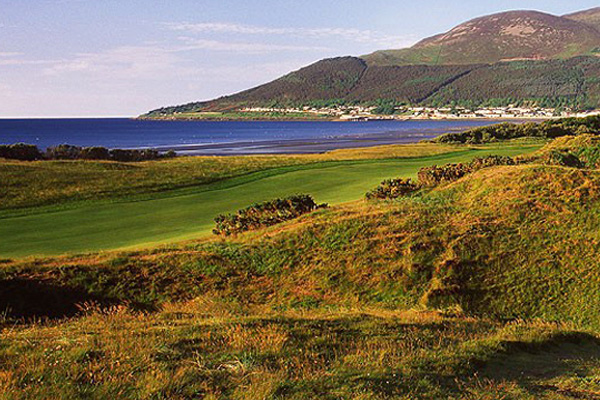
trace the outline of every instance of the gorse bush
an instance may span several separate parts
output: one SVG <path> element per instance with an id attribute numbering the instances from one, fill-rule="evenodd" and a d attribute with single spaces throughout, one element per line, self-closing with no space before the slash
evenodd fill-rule
<path id="1" fill-rule="evenodd" d="M 171 158 L 176 156 L 176 153 L 172 150 L 162 154 L 158 151 L 153 149 L 133 149 L 129 150 L 117 149 L 108 149 L 104 147 L 82 147 L 65 144 L 50 147 L 43 153 L 39 150 L 37 146 L 33 145 L 19 143 L 11 145 L 0 145 L 0 158 L 12 159 L 25 161 L 42 160 L 110 160 L 124 162 L 134 162 L 155 160 L 163 158 Z"/>
<path id="2" fill-rule="evenodd" d="M 578 157 L 574 154 L 564 151 L 555 150 L 551 150 L 542 156 L 539 161 L 547 165 L 556 165 L 577 168 L 581 168 L 585 166 Z"/>
<path id="3" fill-rule="evenodd" d="M 129 150 L 115 149 L 110 151 L 111 159 L 115 161 L 130 162 L 144 161 L 160 159 L 160 155 L 158 151 L 152 149 L 134 150 Z"/>
<path id="4" fill-rule="evenodd" d="M 530 155 L 519 158 L 519 162 L 528 163 L 534 162 L 549 165 L 556 165 L 577 168 L 595 169 L 600 167 L 600 136 L 592 134 L 577 135 L 561 137 L 548 144 L 538 151 Z"/>
<path id="5" fill-rule="evenodd" d="M 442 183 L 455 181 L 472 172 L 472 170 L 469 165 L 461 163 L 456 164 L 449 164 L 441 166 L 435 166 L 421 168 L 418 173 L 418 181 L 424 186 L 436 186 Z"/>
<path id="6" fill-rule="evenodd" d="M 443 183 L 455 181 L 473 172 L 489 167 L 503 165 L 516 165 L 516 161 L 510 157 L 492 155 L 490 156 L 474 158 L 470 163 L 464 163 L 448 164 L 441 166 L 433 166 L 421 168 L 418 173 L 418 182 L 414 182 L 410 179 L 396 179 L 386 180 L 373 190 L 366 194 L 367 200 L 382 199 L 395 199 L 410 194 L 419 190 L 423 187 L 433 187 Z"/>
<path id="7" fill-rule="evenodd" d="M 475 171 L 485 168 L 494 166 L 507 165 L 515 165 L 516 163 L 514 159 L 507 156 L 503 156 L 492 155 L 484 157 L 477 157 L 472 160 L 469 164 L 470 168 Z"/>
<path id="8" fill-rule="evenodd" d="M 25 161 L 32 161 L 42 159 L 43 155 L 35 145 L 31 145 L 22 143 L 16 143 L 18 144 L 6 145 L 0 145 L 0 158 L 11 159 Z"/>
<path id="9" fill-rule="evenodd" d="M 436 186 L 442 183 L 455 181 L 469 174 L 484 168 L 502 165 L 515 165 L 515 160 L 510 157 L 504 156 L 498 156 L 492 155 L 485 157 L 479 157 L 474 159 L 469 163 L 448 164 L 441 166 L 435 166 L 421 168 L 418 173 L 418 179 L 420 184 L 424 186 Z"/>
<path id="10" fill-rule="evenodd" d="M 304 214 L 309 213 L 319 208 L 327 208 L 326 204 L 317 205 L 312 197 L 308 195 L 297 195 L 289 197 L 270 201 L 262 203 L 255 204 L 239 211 L 235 214 L 221 215 L 215 217 L 216 227 L 213 231 L 214 234 L 226 236 L 273 225 L 296 218 Z"/>
<path id="11" fill-rule="evenodd" d="M 110 151 L 106 148 L 102 147 L 89 147 L 81 149 L 80 158 L 88 160 L 111 160 L 111 155 Z"/>
<path id="12" fill-rule="evenodd" d="M 369 200 L 378 199 L 396 199 L 414 192 L 420 189 L 420 185 L 412 182 L 411 179 L 403 179 L 392 179 L 383 181 L 378 187 L 366 194 L 366 198 Z"/>
<path id="13" fill-rule="evenodd" d="M 434 141 L 440 143 L 451 143 L 478 144 L 527 137 L 532 137 L 546 139 L 552 139 L 568 135 L 597 134 L 600 130 L 600 116 L 591 116 L 584 118 L 570 118 L 546 121 L 539 123 L 530 123 L 520 124 L 506 123 L 477 128 L 461 132 L 448 133 L 438 137 Z"/>
<path id="14" fill-rule="evenodd" d="M 74 146 L 66 144 L 62 144 L 57 146 L 48 147 L 45 153 L 45 158 L 52 160 L 72 160 L 79 159 L 81 156 L 82 147 Z"/>

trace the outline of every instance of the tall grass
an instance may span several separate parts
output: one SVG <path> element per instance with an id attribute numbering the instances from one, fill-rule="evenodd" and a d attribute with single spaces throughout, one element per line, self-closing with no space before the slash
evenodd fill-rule
<path id="1" fill-rule="evenodd" d="M 336 150 L 325 154 L 306 155 L 256 156 L 222 157 L 180 157 L 175 159 L 155 161 L 130 163 L 99 161 L 51 161 L 21 162 L 0 159 L 0 210 L 48 205 L 81 200 L 92 200 L 102 198 L 124 198 L 143 194 L 201 185 L 237 176 L 268 169 L 335 161 L 414 157 L 437 155 L 460 150 L 455 146 L 429 144 L 420 144 L 376 147 L 367 149 Z"/>

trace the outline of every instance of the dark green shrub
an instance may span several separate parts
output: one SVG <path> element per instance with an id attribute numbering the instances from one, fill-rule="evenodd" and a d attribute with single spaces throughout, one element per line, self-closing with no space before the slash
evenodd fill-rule
<path id="1" fill-rule="evenodd" d="M 50 147 L 46 149 L 45 153 L 40 152 L 37 146 L 27 144 L 20 143 L 9 145 L 0 145 L 0 158 L 12 159 L 28 161 L 44 159 L 51 160 L 75 160 L 79 159 L 90 160 L 109 160 L 129 162 L 156 160 L 162 158 L 168 158 L 175 157 L 176 153 L 171 150 L 162 155 L 155 149 L 129 150 L 116 149 L 110 150 L 104 147 L 82 147 L 65 144 Z"/>
<path id="2" fill-rule="evenodd" d="M 327 204 L 317 205 L 311 196 L 307 195 L 298 195 L 289 197 L 252 205 L 244 209 L 240 210 L 235 214 L 220 215 L 215 218 L 216 226 L 212 233 L 227 236 L 276 224 L 296 218 L 304 214 L 309 213 L 319 208 L 326 208 Z"/>
<path id="3" fill-rule="evenodd" d="M 103 147 L 88 147 L 81 149 L 80 158 L 87 160 L 110 160 L 110 152 L 107 148 Z"/>
<path id="4" fill-rule="evenodd" d="M 473 172 L 481 169 L 494 166 L 509 165 L 514 165 L 516 164 L 514 159 L 507 156 L 503 156 L 491 155 L 484 157 L 477 157 L 472 160 L 469 165 Z"/>
<path id="5" fill-rule="evenodd" d="M 366 198 L 369 200 L 376 199 L 396 199 L 414 192 L 420 189 L 420 186 L 409 179 L 392 179 L 383 181 L 378 187 L 366 194 Z"/>
<path id="6" fill-rule="evenodd" d="M 598 145 L 593 146 L 587 147 L 579 150 L 576 155 L 587 168 L 600 168 L 600 146 Z"/>
<path id="7" fill-rule="evenodd" d="M 418 173 L 418 180 L 421 185 L 426 186 L 436 186 L 442 183 L 455 181 L 472 172 L 472 168 L 468 164 L 459 163 L 457 164 L 449 164 L 441 166 L 435 166 L 421 168 Z"/>
<path id="8" fill-rule="evenodd" d="M 42 159 L 43 155 L 35 145 L 21 143 L 9 145 L 0 145 L 0 158 L 11 159 L 25 161 L 32 161 Z"/>
<path id="9" fill-rule="evenodd" d="M 477 144 L 527 137 L 532 137 L 546 139 L 551 139 L 567 135 L 596 134 L 600 131 L 600 116 L 591 116 L 584 118 L 570 118 L 554 120 L 550 120 L 539 123 L 532 123 L 520 124 L 506 123 L 476 128 L 462 132 L 455 132 L 444 134 L 433 140 L 439 143 L 452 143 Z"/>
<path id="10" fill-rule="evenodd" d="M 553 165 L 557 165 L 576 168 L 580 168 L 584 167 L 584 165 L 579 158 L 575 155 L 571 153 L 557 150 L 553 150 L 544 154 L 541 160 L 542 164 Z"/>
<path id="11" fill-rule="evenodd" d="M 492 156 L 478 157 L 474 159 L 469 163 L 448 164 L 441 166 L 424 167 L 419 170 L 418 175 L 419 183 L 424 186 L 436 186 L 442 183 L 455 181 L 469 174 L 484 168 L 503 165 L 516 165 L 515 161 L 512 157 L 491 155 Z"/>
<path id="12" fill-rule="evenodd" d="M 110 150 L 111 159 L 115 161 L 126 162 L 137 162 L 142 161 L 155 160 L 161 158 L 161 157 L 158 151 L 153 149 L 148 149 L 138 150 L 134 149 L 130 150 L 116 149 Z"/>
<path id="13" fill-rule="evenodd" d="M 74 146 L 66 144 L 61 144 L 61 145 L 49 147 L 46 149 L 45 156 L 47 159 L 54 160 L 73 160 L 81 158 L 82 147 Z"/>

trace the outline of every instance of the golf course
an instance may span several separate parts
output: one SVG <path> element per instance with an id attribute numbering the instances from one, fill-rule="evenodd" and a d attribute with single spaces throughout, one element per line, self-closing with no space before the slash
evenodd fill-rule
<path id="1" fill-rule="evenodd" d="M 195 178 L 178 185 L 169 186 L 164 182 L 173 181 L 172 177 L 161 179 L 159 170 L 171 168 L 168 161 L 154 161 L 152 165 L 154 182 L 132 195 L 122 188 L 128 186 L 117 178 L 108 178 L 103 189 L 101 179 L 106 179 L 107 174 L 95 176 L 89 171 L 98 170 L 98 163 L 72 162 L 0 163 L 0 171 L 5 172 L 10 184 L 3 194 L 9 206 L 3 208 L 0 214 L 0 258 L 19 258 L 33 256 L 49 256 L 96 251 L 145 248 L 157 245 L 206 237 L 211 234 L 215 216 L 222 213 L 230 213 L 256 202 L 302 193 L 312 195 L 317 201 L 334 205 L 363 199 L 366 192 L 385 179 L 400 177 L 414 177 L 419 169 L 426 166 L 461 162 L 489 154 L 513 156 L 535 151 L 542 143 L 506 143 L 501 146 L 454 147 L 435 144 L 391 146 L 365 150 L 351 150 L 346 153 L 334 152 L 316 156 L 272 156 L 269 162 L 257 166 L 254 158 L 234 157 L 230 165 L 253 163 L 254 167 L 230 171 L 204 180 Z M 57 195 L 43 201 L 44 194 L 49 191 L 34 187 L 59 174 L 59 170 L 66 172 L 61 194 L 67 193 L 70 188 L 92 183 L 103 190 L 81 201 L 67 201 L 68 196 Z M 24 179 L 29 179 L 32 194 L 18 201 L 10 198 L 9 190 L 20 187 L 19 177 L 22 172 L 20 168 L 36 169 L 40 175 L 32 179 L 30 170 Z M 212 162 L 210 157 L 189 157 L 173 162 L 185 163 L 185 167 L 177 171 L 178 176 L 190 174 L 196 164 L 205 169 Z M 101 167 L 114 170 L 136 168 L 125 163 L 106 162 Z M 84 174 L 73 173 L 84 168 Z"/>

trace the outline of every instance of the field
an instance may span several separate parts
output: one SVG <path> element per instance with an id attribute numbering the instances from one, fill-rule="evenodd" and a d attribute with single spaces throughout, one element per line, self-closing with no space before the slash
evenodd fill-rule
<path id="1" fill-rule="evenodd" d="M 140 164 L 68 163 L 2 163 L 10 170 L 29 168 L 28 175 L 13 173 L 5 193 L 18 193 L 19 186 L 27 195 L 10 197 L 1 222 L 13 225 L 1 234 L 16 255 L 0 263 L 0 399 L 369 399 L 568 400 L 600 398 L 600 233 L 600 142 L 594 134 L 575 137 L 564 137 L 547 144 L 515 141 L 482 146 L 457 146 L 425 144 L 305 156 L 218 159 L 181 159 Z M 201 211 L 209 213 L 290 192 L 307 192 L 335 205 L 275 226 L 226 238 L 204 238 Z M 384 178 L 413 176 L 420 166 L 468 160 L 486 154 L 506 155 L 527 154 L 518 164 L 488 166 L 393 201 L 366 201 L 363 194 Z M 89 242 L 104 251 L 45 257 L 16 257 L 44 247 L 58 253 Z M 129 188 L 121 172 L 126 167 L 135 178 L 136 190 Z M 135 241 L 155 237 L 168 244 L 157 247 Z M 106 251 L 129 241 L 133 249 Z M 89 185 L 81 176 L 94 177 L 96 185 Z M 49 191 L 44 177 L 55 179 Z M 174 238 L 200 239 L 173 243 Z M 206 203 L 210 200 L 220 204 L 211 209 Z M 79 188 L 80 196 L 67 200 Z"/>
<path id="2" fill-rule="evenodd" d="M 152 399 L 407 399 L 560 399 L 593 398 L 598 389 L 600 345 L 594 336 L 551 325 L 518 323 L 505 325 L 490 321 L 448 316 L 433 312 L 347 311 L 332 313 L 314 311 L 271 315 L 236 317 L 226 306 L 194 302 L 184 305 L 170 306 L 154 316 L 137 315 L 124 309 L 116 309 L 106 313 L 90 311 L 88 315 L 64 324 L 11 330 L 5 335 L 2 353 L 12 363 L 3 365 L 0 377 L 0 397 L 7 399 L 114 399 L 129 398 Z M 484 365 L 477 374 L 474 367 Z"/>
<path id="3" fill-rule="evenodd" d="M 190 239 L 209 234 L 215 215 L 230 212 L 255 202 L 298 193 L 312 194 L 318 202 L 337 204 L 361 199 L 367 191 L 386 178 L 401 176 L 413 177 L 421 166 L 463 161 L 487 154 L 515 155 L 536 149 L 541 145 L 517 144 L 505 146 L 484 146 L 469 148 L 426 144 L 331 152 L 325 155 L 231 158 L 191 158 L 151 163 L 52 162 L 26 163 L 4 162 L 0 168 L 9 183 L 5 189 L 0 228 L 0 256 L 5 258 L 139 247 Z"/>

